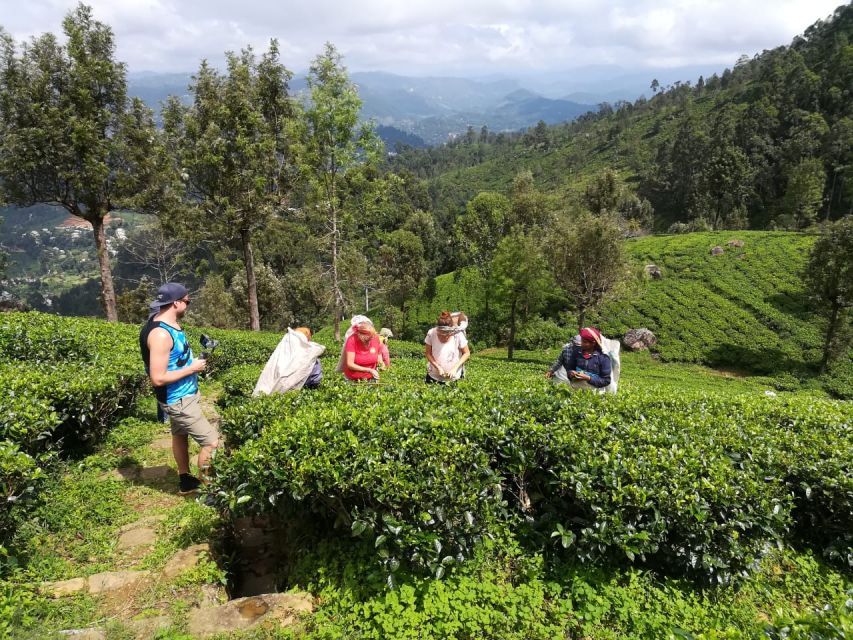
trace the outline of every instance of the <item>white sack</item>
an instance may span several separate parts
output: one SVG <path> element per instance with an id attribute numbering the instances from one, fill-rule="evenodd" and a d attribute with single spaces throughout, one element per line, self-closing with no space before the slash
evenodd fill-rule
<path id="1" fill-rule="evenodd" d="M 281 340 L 267 362 L 258 380 L 252 395 L 257 396 L 262 394 L 281 393 L 291 390 L 301 389 L 311 372 L 316 361 L 325 352 L 325 346 L 308 340 L 302 333 L 288 328 L 287 333 Z"/>

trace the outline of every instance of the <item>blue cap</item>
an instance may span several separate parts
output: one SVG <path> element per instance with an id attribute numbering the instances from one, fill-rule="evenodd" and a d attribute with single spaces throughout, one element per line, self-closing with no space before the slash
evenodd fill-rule
<path id="1" fill-rule="evenodd" d="M 188 290 L 182 284 L 176 283 L 166 283 L 159 288 L 155 300 L 149 304 L 149 308 L 154 311 L 159 311 L 160 307 L 168 305 L 181 299 L 188 295 Z"/>

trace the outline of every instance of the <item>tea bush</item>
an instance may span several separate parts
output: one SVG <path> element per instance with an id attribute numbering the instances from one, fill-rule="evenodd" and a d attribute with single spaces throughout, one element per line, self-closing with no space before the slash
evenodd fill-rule
<path id="1" fill-rule="evenodd" d="M 90 449 L 134 403 L 147 384 L 147 377 L 139 364 L 137 328 L 82 318 L 62 318 L 40 313 L 8 313 L 0 316 L 0 386 L 4 391 L 0 398 L 0 524 L 4 534 L 22 499 L 31 496 L 57 457 L 71 450 Z"/>
<path id="2" fill-rule="evenodd" d="M 237 365 L 221 373 L 218 378 L 222 385 L 223 391 L 216 403 L 224 409 L 233 404 L 237 404 L 250 397 L 253 391 L 262 370 L 261 366 L 250 364 Z"/>
<path id="3" fill-rule="evenodd" d="M 476 541 L 507 526 L 522 527 L 532 545 L 553 544 L 577 560 L 637 563 L 723 582 L 750 569 L 772 545 L 799 538 L 847 562 L 853 509 L 851 407 L 827 401 L 743 397 L 732 399 L 701 393 L 628 392 L 616 398 L 571 393 L 545 386 L 479 370 L 476 388 L 466 381 L 449 388 L 331 384 L 319 392 L 249 400 L 226 411 L 222 427 L 231 444 L 246 443 L 218 461 L 216 500 L 230 513 L 268 512 L 317 518 L 373 541 L 380 561 L 390 574 L 403 562 L 438 575 L 468 556 Z"/>

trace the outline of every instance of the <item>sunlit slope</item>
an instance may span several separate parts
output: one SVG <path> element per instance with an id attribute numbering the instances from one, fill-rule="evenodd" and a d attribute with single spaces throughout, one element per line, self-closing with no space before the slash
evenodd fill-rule
<path id="1" fill-rule="evenodd" d="M 717 232 L 641 238 L 630 243 L 630 251 L 639 268 L 652 263 L 661 268 L 663 279 L 646 281 L 632 293 L 602 308 L 596 320 L 610 333 L 620 335 L 631 328 L 648 327 L 658 336 L 657 352 L 666 360 L 724 365 L 765 373 L 795 370 L 820 361 L 823 325 L 814 311 L 804 287 L 802 275 L 814 237 L 786 232 Z M 724 249 L 723 255 L 711 255 L 711 249 L 718 246 Z M 729 246 L 729 241 L 743 241 L 743 247 Z"/>

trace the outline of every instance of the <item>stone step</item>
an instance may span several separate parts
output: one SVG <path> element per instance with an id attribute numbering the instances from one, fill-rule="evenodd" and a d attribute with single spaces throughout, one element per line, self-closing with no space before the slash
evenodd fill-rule
<path id="1" fill-rule="evenodd" d="M 115 591 L 129 586 L 133 586 L 149 576 L 150 571 L 126 571 L 104 572 L 90 576 L 87 581 L 88 593 L 95 595 L 107 592 Z"/>
<path id="2" fill-rule="evenodd" d="M 149 571 L 116 571 L 99 573 L 85 578 L 76 578 L 60 581 L 46 582 L 41 584 L 41 592 L 55 598 L 59 598 L 86 592 L 93 594 L 99 594 L 118 590 L 137 583 L 149 577 L 153 577 Z M 191 546 L 175 553 L 165 566 L 161 574 L 163 578 L 169 580 L 196 566 L 204 555 L 210 555 L 210 545 L 206 543 Z M 127 534 L 147 529 L 130 529 Z"/>
<path id="3" fill-rule="evenodd" d="M 210 545 L 206 543 L 191 546 L 178 552 L 167 562 L 161 574 L 167 579 L 176 577 L 187 570 L 196 566 L 204 555 L 210 555 Z"/>

